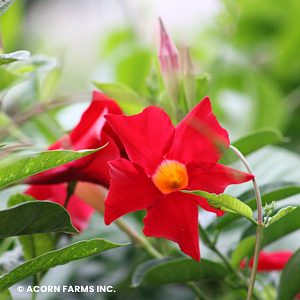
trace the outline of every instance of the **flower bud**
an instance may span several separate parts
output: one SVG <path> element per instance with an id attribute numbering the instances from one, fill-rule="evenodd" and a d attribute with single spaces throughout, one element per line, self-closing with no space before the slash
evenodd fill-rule
<path id="1" fill-rule="evenodd" d="M 180 62 L 179 53 L 175 45 L 169 36 L 163 24 L 161 19 L 159 19 L 160 25 L 160 43 L 158 55 L 161 71 L 163 78 L 164 83 L 169 97 L 173 104 L 174 105 L 179 102 L 180 92 Z"/>

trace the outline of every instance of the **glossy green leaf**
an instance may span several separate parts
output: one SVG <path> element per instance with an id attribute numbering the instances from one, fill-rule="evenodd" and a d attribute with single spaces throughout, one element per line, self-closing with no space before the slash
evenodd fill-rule
<path id="1" fill-rule="evenodd" d="M 143 101 L 142 99 L 133 89 L 126 85 L 121 83 L 115 82 L 117 83 L 104 83 L 94 82 L 95 86 L 98 88 L 109 97 L 113 99 L 118 102 L 123 109 L 129 114 L 132 114 L 140 112 L 143 107 Z"/>
<path id="2" fill-rule="evenodd" d="M 300 186 L 293 186 L 297 183 L 285 182 L 279 182 L 277 183 L 267 184 L 267 185 L 260 187 L 262 198 L 262 202 L 263 206 L 268 203 L 270 203 L 273 201 L 278 201 L 296 195 L 300 193 Z M 213 224 L 217 230 L 221 230 L 236 220 L 240 219 L 239 215 L 229 213 L 222 216 L 217 219 Z M 246 203 L 252 210 L 256 209 L 256 201 L 255 196 L 252 190 L 249 192 L 247 192 L 240 196 L 239 195 L 239 199 Z"/>
<path id="3" fill-rule="evenodd" d="M 53 233 L 46 232 L 46 233 L 27 234 L 23 235 L 18 235 L 18 237 L 23 249 L 25 259 L 28 260 L 36 257 L 50 251 L 54 250 L 55 246 L 55 242 L 54 238 Z M 51 228 L 54 222 L 57 222 L 56 218 L 59 217 L 59 222 L 64 221 L 67 226 L 75 233 L 78 232 L 73 226 L 70 219 L 69 215 L 63 207 L 55 207 L 54 211 L 52 207 L 49 212 L 50 214 L 50 221 L 47 214 L 47 219 L 44 219 L 45 213 L 36 216 L 38 217 L 32 221 L 37 223 L 35 225 L 37 232 L 43 232 L 43 228 L 47 228 L 49 221 L 49 227 Z M 8 202 L 8 207 L 16 206 L 29 201 L 37 201 L 30 195 L 19 194 L 11 196 Z M 16 228 L 15 227 L 15 231 L 20 229 L 22 234 L 22 224 L 17 225 L 14 223 L 10 226 L 13 227 L 17 226 L 20 228 Z M 21 221 L 23 220 L 23 211 L 21 211 Z M 24 213 L 28 216 L 28 211 Z M 20 217 L 18 214 L 16 220 Z M 28 225 L 24 223 L 25 227 Z M 1 225 L 1 219 L 0 222 Z"/>
<path id="4" fill-rule="evenodd" d="M 220 194 L 218 195 L 209 193 L 202 191 L 181 191 L 184 192 L 194 194 L 200 196 L 204 198 L 208 201 L 208 204 L 214 208 L 229 212 L 232 212 L 238 214 L 247 218 L 248 219 L 252 219 L 252 210 L 249 206 L 237 199 L 229 195 L 224 194 Z"/>
<path id="5" fill-rule="evenodd" d="M 300 267 L 300 249 L 297 250 L 289 260 L 286 265 L 281 274 L 278 290 L 277 300 L 293 300 L 300 292 L 300 271 L 299 273 Z"/>
<path id="6" fill-rule="evenodd" d="M 281 209 L 273 216 L 269 218 L 268 222 L 268 226 L 277 221 L 281 218 L 285 216 L 291 212 L 295 209 L 297 208 L 293 206 L 287 206 L 289 207 L 285 207 Z"/>
<path id="7" fill-rule="evenodd" d="M 283 142 L 285 139 L 281 132 L 279 130 L 272 128 L 265 129 L 259 130 L 249 135 L 245 136 L 234 142 L 231 144 L 235 147 L 245 156 L 250 154 L 268 145 L 274 144 L 276 143 Z M 220 161 L 219 159 L 219 163 L 224 164 L 228 164 L 238 160 L 238 156 L 231 150 L 229 149 L 224 155 Z"/>
<path id="8" fill-rule="evenodd" d="M 0 0 L 0 16 L 5 13 L 5 12 L 15 0 Z"/>
<path id="9" fill-rule="evenodd" d="M 30 56 L 30 52 L 25 50 L 19 50 L 21 51 L 11 52 L 13 53 L 8 53 L 0 55 L 0 65 L 9 63 L 17 61 L 20 61 L 29 60 Z"/>
<path id="10" fill-rule="evenodd" d="M 12 236 L 26 235 L 40 233 L 55 232 L 76 233 L 78 232 L 73 226 L 68 212 L 59 204 L 48 201 L 30 201 L 15 206 L 5 210 L 0 211 L 0 238 Z"/>
<path id="11" fill-rule="evenodd" d="M 24 257 L 27 261 L 36 257 L 42 255 L 55 249 L 55 240 L 52 234 L 53 233 L 42 233 L 40 234 L 23 235 L 18 237 L 18 238 L 22 246 L 23 251 L 24 253 Z"/>
<path id="12" fill-rule="evenodd" d="M 87 257 L 107 250 L 122 246 L 124 245 L 115 244 L 102 239 L 94 239 L 89 241 L 84 241 L 73 244 L 61 249 L 50 252 L 30 260 L 14 269 L 0 278 L 0 292 L 8 288 L 26 278 L 37 273 L 59 265 L 63 265 L 72 261 Z"/>
<path id="13" fill-rule="evenodd" d="M 175 259 L 166 258 L 162 259 L 157 259 L 145 262 L 136 269 L 132 277 L 132 284 L 134 288 L 141 285 L 146 286 L 151 286 L 175 283 L 183 283 L 189 281 L 214 280 L 222 280 L 226 275 L 226 269 L 221 264 L 203 259 L 199 262 L 189 258 Z"/>
<path id="14" fill-rule="evenodd" d="M 0 189 L 13 183 L 30 176 L 49 169 L 59 166 L 71 161 L 78 159 L 95 152 L 100 149 L 94 150 L 84 150 L 80 151 L 60 150 L 46 151 L 37 153 L 27 154 L 20 154 L 10 155 L 6 157 L 1 160 L 0 169 Z"/>
<path id="15" fill-rule="evenodd" d="M 241 241 L 237 246 L 232 253 L 231 258 L 232 263 L 233 267 L 238 268 L 239 265 L 244 258 L 247 257 L 251 258 L 253 256 L 254 252 L 255 244 L 256 240 L 256 236 L 249 236 Z"/>

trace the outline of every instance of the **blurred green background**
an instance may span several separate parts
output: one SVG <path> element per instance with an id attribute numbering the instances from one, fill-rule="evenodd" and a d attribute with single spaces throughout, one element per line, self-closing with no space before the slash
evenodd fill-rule
<path id="1" fill-rule="evenodd" d="M 149 100 L 149 80 L 157 76 L 157 54 L 159 41 L 158 18 L 160 16 L 179 49 L 188 44 L 197 73 L 205 78 L 206 92 L 212 101 L 214 111 L 223 127 L 227 129 L 233 141 L 256 130 L 271 128 L 282 131 L 287 141 L 275 147 L 266 147 L 248 158 L 260 184 L 281 180 L 300 182 L 300 176 L 300 29 L 300 2 L 296 0 L 273 0 L 165 1 L 128 1 L 89 0 L 83 1 L 55 0 L 49 1 L 17 0 L 0 19 L 4 49 L 7 53 L 23 49 L 31 51 L 32 59 L 28 62 L 17 62 L 6 67 L 0 67 L 0 138 L 5 142 L 19 143 L 40 149 L 44 149 L 76 124 L 90 100 L 92 89 L 96 88 L 93 82 L 119 82 L 130 87 L 144 99 Z M 43 284 L 112 285 L 123 293 L 98 295 L 100 299 L 192 299 L 193 295 L 188 289 L 179 285 L 135 290 L 130 288 L 130 276 L 134 267 L 145 259 L 144 254 L 133 246 L 113 250 L 100 255 L 53 269 L 47 275 Z M 96 237 L 102 237 L 115 242 L 127 242 L 128 238 L 112 225 L 108 229 L 103 223 L 103 218 L 95 213 L 89 228 L 73 240 Z M 299 235 L 295 233 L 273 245 L 272 249 L 296 249 L 300 247 Z M 121 104 L 127 113 L 140 111 L 144 105 L 135 106 L 125 103 Z M 137 228 L 142 228 L 140 215 L 136 214 L 128 218 Z M 90 294 L 72 295 L 64 294 L 64 299 L 90 299 Z M 4 200 L 23 187 L 16 187 L 0 193 Z M 2 268 L 8 262 L 15 264 L 14 257 L 19 255 L 16 248 L 13 256 L 1 260 Z M 39 293 L 36 299 L 56 299 L 57 295 Z M 233 191 L 236 196 L 250 186 L 244 186 Z M 230 248 L 227 236 L 221 242 L 221 246 Z M 205 247 L 201 245 L 202 258 L 207 254 Z M 161 85 L 160 81 L 156 97 L 159 97 Z M 300 201 L 295 197 L 287 201 Z"/>

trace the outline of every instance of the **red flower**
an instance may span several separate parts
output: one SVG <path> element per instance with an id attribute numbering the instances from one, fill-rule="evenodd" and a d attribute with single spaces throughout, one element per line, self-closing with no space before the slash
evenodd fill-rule
<path id="1" fill-rule="evenodd" d="M 104 115 L 108 113 L 118 114 L 122 114 L 122 111 L 117 103 L 110 99 L 100 92 L 94 91 L 92 101 L 89 107 L 83 114 L 80 121 L 70 134 L 63 137 L 47 149 L 49 150 L 68 149 L 74 150 L 93 149 L 99 148 L 108 143 L 108 145 L 97 152 L 77 160 L 27 178 L 23 183 L 36 184 L 53 184 L 71 181 L 87 181 L 100 184 L 108 188 L 110 179 L 109 172 L 108 161 L 124 156 L 124 148 L 119 139 L 112 129 L 106 121 Z"/>
<path id="2" fill-rule="evenodd" d="M 115 115 L 107 115 L 106 118 L 123 143 L 130 161 L 121 158 L 110 162 L 111 185 L 107 200 L 105 202 L 105 221 L 107 225 L 123 215 L 138 210 L 147 209 L 147 214 L 144 220 L 144 235 L 152 237 L 162 237 L 178 243 L 182 251 L 196 260 L 200 260 L 198 222 L 198 205 L 207 210 L 215 213 L 219 216 L 225 212 L 210 207 L 205 199 L 196 195 L 180 193 L 181 189 L 196 190 L 202 190 L 213 193 L 221 194 L 229 184 L 241 183 L 250 180 L 253 176 L 216 163 L 222 156 L 222 152 L 228 148 L 229 144 L 228 133 L 219 124 L 211 109 L 210 99 L 206 97 L 174 128 L 168 115 L 160 108 L 153 106 L 147 107 L 142 113 L 133 116 Z"/>
<path id="3" fill-rule="evenodd" d="M 261 251 L 259 257 L 259 259 L 257 271 L 260 272 L 264 272 L 275 271 L 273 270 L 279 271 L 283 269 L 290 258 L 293 254 L 293 252 L 289 251 L 278 251 L 267 253 L 263 251 Z M 253 263 L 253 256 L 249 262 L 249 267 L 251 267 L 252 269 Z M 245 268 L 245 260 L 243 260 L 240 265 L 241 268 Z"/>
<path id="4" fill-rule="evenodd" d="M 67 183 L 60 183 L 62 184 L 48 185 L 33 185 L 28 188 L 24 193 L 30 195 L 39 200 L 48 200 L 59 204 L 64 205 L 67 197 Z M 82 200 L 76 195 L 72 195 L 69 200 L 68 207 L 68 211 L 71 217 L 72 224 L 74 225 L 77 230 L 82 231 L 88 226 L 90 217 L 93 213 L 94 209 Z"/>

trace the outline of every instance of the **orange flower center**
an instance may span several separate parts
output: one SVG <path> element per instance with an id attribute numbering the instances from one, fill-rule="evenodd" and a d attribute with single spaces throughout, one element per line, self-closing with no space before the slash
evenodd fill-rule
<path id="1" fill-rule="evenodd" d="M 186 167 L 185 165 L 174 160 L 164 160 L 159 166 L 156 171 L 152 178 L 155 185 L 162 193 L 167 194 L 187 187 L 188 183 L 188 177 Z"/>

